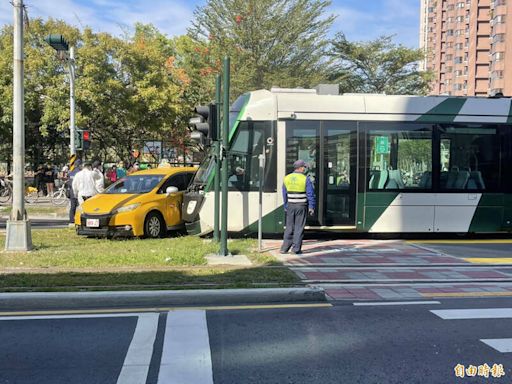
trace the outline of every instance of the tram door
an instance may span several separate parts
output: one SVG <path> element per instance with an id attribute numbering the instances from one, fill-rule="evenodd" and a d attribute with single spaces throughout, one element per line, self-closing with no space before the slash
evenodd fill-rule
<path id="1" fill-rule="evenodd" d="M 356 172 L 357 146 L 356 123 L 329 121 L 322 122 L 316 121 L 292 121 L 287 123 L 287 138 L 286 173 L 293 171 L 293 162 L 298 159 L 304 160 L 308 165 L 308 175 L 314 183 L 317 201 L 317 208 L 314 217 L 308 217 L 308 225 L 315 226 L 355 226 L 356 186 Z"/>

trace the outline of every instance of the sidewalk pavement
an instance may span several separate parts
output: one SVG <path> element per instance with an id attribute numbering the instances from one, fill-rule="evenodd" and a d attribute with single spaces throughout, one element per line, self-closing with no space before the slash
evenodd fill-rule
<path id="1" fill-rule="evenodd" d="M 264 242 L 264 248 L 268 250 L 285 265 L 289 267 L 303 282 L 310 286 L 324 288 L 328 296 L 333 300 L 402 300 L 438 297 L 472 297 L 495 296 L 512 296 L 512 265 L 474 264 L 460 256 L 456 256 L 436 250 L 414 242 L 399 240 L 382 240 L 356 239 L 355 240 L 305 241 L 302 255 L 280 254 L 278 249 L 282 241 L 270 240 Z"/>

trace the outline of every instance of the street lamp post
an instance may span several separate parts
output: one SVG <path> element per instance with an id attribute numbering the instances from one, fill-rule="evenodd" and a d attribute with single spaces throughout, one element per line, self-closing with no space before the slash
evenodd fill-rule
<path id="1" fill-rule="evenodd" d="M 13 83 L 13 203 L 10 217 L 7 222 L 5 251 L 29 251 L 32 247 L 30 222 L 27 217 L 24 205 L 25 186 L 24 173 L 25 163 L 24 158 L 25 154 L 24 99 L 24 70 L 23 25 L 23 15 L 24 9 L 23 0 L 14 0 L 12 4 L 14 8 L 14 42 Z"/>

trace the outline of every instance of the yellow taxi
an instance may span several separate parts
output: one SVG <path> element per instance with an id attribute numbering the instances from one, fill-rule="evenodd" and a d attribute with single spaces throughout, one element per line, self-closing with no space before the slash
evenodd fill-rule
<path id="1" fill-rule="evenodd" d="M 140 236 L 154 238 L 162 237 L 170 230 L 183 228 L 183 222 L 181 216 L 181 209 L 183 194 L 198 168 L 186 167 L 165 167 L 135 172 L 121 179 L 110 186 L 102 193 L 86 200 L 77 210 L 75 217 L 75 226 L 79 235 L 112 237 L 117 235 L 124 236 Z"/>

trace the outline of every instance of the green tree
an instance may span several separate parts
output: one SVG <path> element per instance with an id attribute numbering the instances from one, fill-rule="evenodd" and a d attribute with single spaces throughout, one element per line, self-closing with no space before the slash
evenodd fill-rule
<path id="1" fill-rule="evenodd" d="M 412 49 L 393 43 L 393 36 L 382 36 L 374 40 L 366 42 L 350 42 L 343 33 L 338 33 L 333 40 L 329 55 L 333 60 L 333 71 L 329 79 L 339 82 L 343 91 L 350 92 L 425 95 L 429 90 L 429 83 L 432 77 L 431 73 L 418 71 L 418 62 L 424 58 L 424 53 L 418 49 Z"/>
<path id="2" fill-rule="evenodd" d="M 219 70 L 221 58 L 228 54 L 232 60 L 232 92 L 235 96 L 248 90 L 266 88 L 273 86 L 290 87 L 309 87 L 325 79 L 328 66 L 325 55 L 328 42 L 326 35 L 336 17 L 325 13 L 331 1 L 317 0 L 208 0 L 206 4 L 197 8 L 194 12 L 194 18 L 188 34 L 205 47 L 205 61 L 209 61 L 213 73 Z"/>

